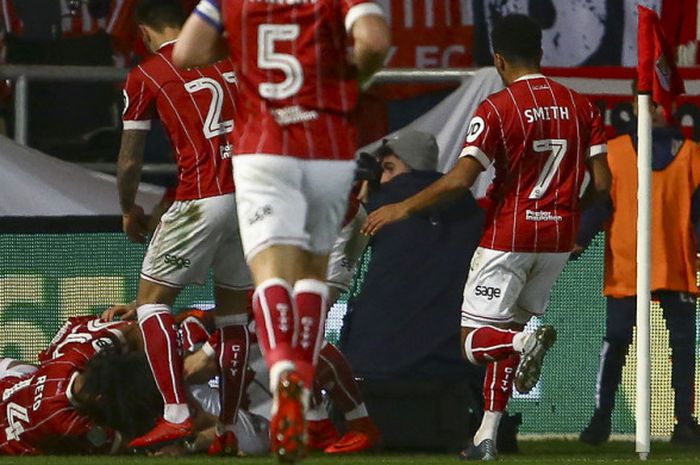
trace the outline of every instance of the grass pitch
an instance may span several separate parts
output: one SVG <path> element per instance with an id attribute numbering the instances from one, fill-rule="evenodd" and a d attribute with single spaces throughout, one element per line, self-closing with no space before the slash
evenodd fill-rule
<path id="1" fill-rule="evenodd" d="M 499 462 L 524 465 L 594 463 L 607 464 L 646 464 L 675 463 L 700 464 L 700 444 L 696 447 L 682 447 L 660 442 L 653 443 L 651 456 L 647 462 L 641 462 L 634 450 L 634 444 L 629 442 L 612 442 L 599 447 L 588 446 L 575 441 L 550 440 L 546 441 L 520 441 L 521 452 L 513 455 L 500 455 Z M 0 465 L 130 465 L 153 464 L 157 465 L 173 463 L 180 465 L 206 465 L 238 463 L 242 465 L 259 465 L 278 464 L 272 457 L 249 457 L 237 459 L 219 458 L 211 458 L 204 456 L 193 456 L 176 458 L 131 456 L 127 457 L 83 456 L 53 457 L 0 457 Z M 303 461 L 304 465 L 455 465 L 461 463 L 454 454 L 385 454 L 377 453 L 348 456 L 328 456 L 314 454 Z"/>

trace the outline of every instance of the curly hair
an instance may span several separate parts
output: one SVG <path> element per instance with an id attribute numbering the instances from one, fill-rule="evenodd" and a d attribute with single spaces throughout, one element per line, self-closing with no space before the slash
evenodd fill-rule
<path id="1" fill-rule="evenodd" d="M 76 397 L 80 405 L 80 410 L 97 423 L 119 431 L 125 438 L 133 438 L 146 433 L 153 427 L 157 418 L 162 414 L 163 402 L 154 380 L 144 353 L 136 352 L 122 355 L 114 350 L 104 350 L 93 357 L 88 363 L 84 372 L 84 385 Z"/>

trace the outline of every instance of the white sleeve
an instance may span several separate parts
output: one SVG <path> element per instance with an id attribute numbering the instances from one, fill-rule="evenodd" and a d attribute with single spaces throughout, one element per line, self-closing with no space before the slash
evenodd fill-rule
<path id="1" fill-rule="evenodd" d="M 345 17 L 345 27 L 347 32 L 350 33 L 354 24 L 356 20 L 363 16 L 370 15 L 376 15 L 384 17 L 384 14 L 380 7 L 374 3 L 368 2 L 355 5 L 349 9 Z"/>
<path id="2" fill-rule="evenodd" d="M 194 11 L 194 13 L 219 31 L 223 29 L 223 24 L 221 14 L 220 4 L 218 0 L 200 0 Z"/>

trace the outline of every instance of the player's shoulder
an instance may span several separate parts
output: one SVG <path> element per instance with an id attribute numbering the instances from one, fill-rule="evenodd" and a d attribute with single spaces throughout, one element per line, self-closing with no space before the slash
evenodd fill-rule
<path id="1" fill-rule="evenodd" d="M 551 78 L 547 78 L 553 89 L 561 95 L 568 96 L 579 110 L 589 112 L 595 109 L 595 107 L 589 97 L 581 93 L 570 87 L 558 82 Z"/>
<path id="2" fill-rule="evenodd" d="M 82 344 L 84 345 L 75 346 L 68 348 L 65 353 L 53 359 L 46 364 L 45 368 L 50 370 L 61 371 L 68 373 L 80 369 L 85 366 L 90 359 L 95 353 L 91 344 Z"/>
<path id="3" fill-rule="evenodd" d="M 172 63 L 172 60 L 167 50 L 160 50 L 147 56 L 137 65 L 130 70 L 129 74 L 129 78 L 138 80 L 143 82 L 147 85 L 151 85 L 156 84 L 166 76 L 170 74 L 171 71 L 176 69 Z"/>

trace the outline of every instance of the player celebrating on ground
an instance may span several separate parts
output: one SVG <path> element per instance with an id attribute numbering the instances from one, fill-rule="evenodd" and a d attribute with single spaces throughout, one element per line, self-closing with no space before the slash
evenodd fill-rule
<path id="1" fill-rule="evenodd" d="M 541 30 L 535 21 L 525 15 L 504 16 L 493 28 L 491 36 L 495 66 L 507 87 L 481 103 L 470 123 L 464 148 L 455 167 L 431 186 L 402 202 L 384 207 L 370 214 L 363 231 L 372 235 L 382 227 L 449 198 L 471 186 L 480 172 L 495 162 L 496 175 L 489 197 L 491 201 L 480 246 L 475 252 L 465 289 L 462 310 L 462 339 L 464 354 L 473 364 L 488 364 L 484 387 L 484 417 L 470 447 L 461 454 L 464 459 L 493 459 L 496 453 L 495 442 L 497 428 L 514 384 L 521 393 L 529 392 L 538 380 L 544 355 L 557 336 L 552 326 L 543 326 L 533 333 L 521 332 L 529 319 L 543 314 L 553 283 L 564 267 L 575 240 L 579 215 L 579 198 L 587 167 L 592 175 L 593 192 L 604 193 L 610 188 L 610 174 L 606 160 L 606 143 L 599 111 L 585 98 L 540 74 Z"/>
<path id="2" fill-rule="evenodd" d="M 369 0 L 297 0 L 281 2 L 276 0 L 250 0 L 234 1 L 202 0 L 188 21 L 174 53 L 175 62 L 182 67 L 206 63 L 226 49 L 222 29 L 227 32 L 228 49 L 236 67 L 244 109 L 240 108 L 240 137 L 236 143 L 234 162 L 243 245 L 256 285 L 253 308 L 258 326 L 258 339 L 266 358 L 274 397 L 271 427 L 274 451 L 282 460 L 295 460 L 304 455 L 304 406 L 313 383 L 315 365 L 323 336 L 328 290 L 325 281 L 328 256 L 339 231 L 354 172 L 355 131 L 348 117 L 356 102 L 356 78 L 365 79 L 381 66 L 389 45 L 388 27 L 378 6 Z M 347 46 L 354 41 L 351 63 L 347 57 Z"/>
<path id="3" fill-rule="evenodd" d="M 153 118 L 160 118 L 174 146 L 178 172 L 178 184 L 174 203 L 163 216 L 151 240 L 141 271 L 136 313 L 143 336 L 145 351 L 165 404 L 163 417 L 151 432 L 131 442 L 130 447 L 149 448 L 193 435 L 192 426 L 182 381 L 182 361 L 177 349 L 177 337 L 171 307 L 180 290 L 186 285 L 205 282 L 209 268 L 213 269 L 218 326 L 222 334 L 221 354 L 217 357 L 222 368 L 222 411 L 220 435 L 213 451 L 235 451 L 233 424 L 241 384 L 237 378 L 243 376 L 247 354 L 247 290 L 253 286 L 243 256 L 238 230 L 231 163 L 232 146 L 229 138 L 234 126 L 234 75 L 230 59 L 199 70 L 179 70 L 172 64 L 171 54 L 184 18 L 181 8 L 176 0 L 141 0 L 136 11 L 136 18 L 145 41 L 154 54 L 130 72 L 125 87 L 124 130 L 118 165 L 118 182 L 124 230 L 132 241 L 144 242 L 146 223 L 143 209 L 134 202 L 140 177 L 146 135 Z"/>
<path id="4" fill-rule="evenodd" d="M 158 394 L 142 353 L 123 355 L 118 353 L 112 345 L 92 344 L 97 340 L 64 344 L 58 356 L 37 367 L 6 359 L 0 359 L 0 413 L 0 455 L 35 455 L 39 454 L 117 452 L 120 446 L 120 436 L 113 431 L 118 430 L 129 437 L 147 431 L 160 410 Z"/>

